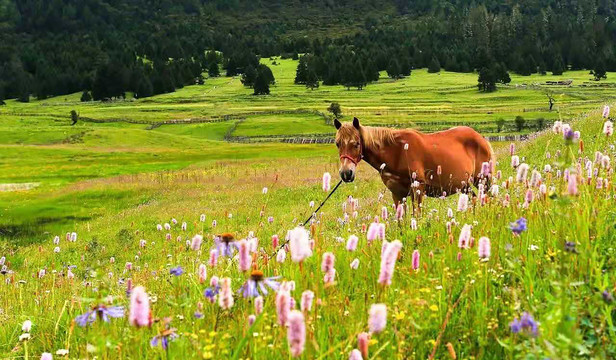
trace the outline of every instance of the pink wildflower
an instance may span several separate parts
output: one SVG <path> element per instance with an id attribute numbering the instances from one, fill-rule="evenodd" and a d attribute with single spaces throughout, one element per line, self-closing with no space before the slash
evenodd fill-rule
<path id="1" fill-rule="evenodd" d="M 275 250 L 278 247 L 279 243 L 279 239 L 278 235 L 274 234 L 273 236 L 272 234 L 272 246 Z"/>
<path id="2" fill-rule="evenodd" d="M 383 221 L 386 221 L 388 218 L 388 211 L 387 207 L 383 206 L 381 210 L 381 217 Z"/>
<path id="3" fill-rule="evenodd" d="M 275 300 L 276 309 L 277 317 L 279 325 L 283 326 L 286 325 L 289 313 L 291 302 L 291 297 L 289 291 L 281 289 L 277 292 Z"/>
<path id="4" fill-rule="evenodd" d="M 139 327 L 150 326 L 152 322 L 151 316 L 148 296 L 145 290 L 142 286 L 138 286 L 131 290 L 130 302 L 129 323 L 134 326 Z"/>
<path id="5" fill-rule="evenodd" d="M 279 249 L 278 253 L 277 251 L 276 261 L 283 264 L 286 259 L 286 251 L 283 249 Z"/>
<path id="6" fill-rule="evenodd" d="M 302 312 L 311 311 L 314 297 L 314 293 L 310 290 L 306 290 L 302 293 L 301 298 L 300 307 Z"/>
<path id="7" fill-rule="evenodd" d="M 363 332 L 358 334 L 357 343 L 358 341 L 358 348 L 365 359 L 368 359 L 368 357 L 369 351 L 368 353 L 369 345 L 369 339 L 370 335 L 366 332 Z"/>
<path id="8" fill-rule="evenodd" d="M 358 243 L 358 237 L 354 235 L 350 235 L 347 241 L 346 248 L 349 251 L 355 251 L 357 247 Z"/>
<path id="9" fill-rule="evenodd" d="M 295 263 L 300 262 L 309 257 L 312 256 L 312 250 L 310 246 L 309 234 L 307 230 L 302 227 L 297 227 L 290 231 L 290 240 L 289 245 L 291 253 L 291 258 Z"/>
<path id="10" fill-rule="evenodd" d="M 363 360 L 363 358 L 360 351 L 357 349 L 353 349 L 350 354 L 349 356 L 349 360 Z"/>
<path id="11" fill-rule="evenodd" d="M 574 173 L 570 173 L 568 179 L 568 183 L 567 190 L 568 194 L 572 196 L 576 196 L 578 194 L 577 181 L 577 175 Z"/>
<path id="12" fill-rule="evenodd" d="M 305 345 L 306 331 L 304 317 L 303 313 L 297 310 L 294 310 L 289 313 L 288 318 L 288 322 L 287 337 L 290 349 L 291 355 L 294 357 L 299 357 L 303 353 Z"/>
<path id="13" fill-rule="evenodd" d="M 405 211 L 404 210 L 404 205 L 401 203 L 399 203 L 396 209 L 396 219 L 399 221 L 403 219 Z"/>
<path id="14" fill-rule="evenodd" d="M 219 306 L 223 309 L 227 310 L 231 308 L 234 304 L 233 293 L 231 289 L 231 280 L 228 276 L 220 280 L 220 284 L 221 288 L 218 296 L 218 300 Z"/>
<path id="15" fill-rule="evenodd" d="M 199 281 L 200 283 L 204 283 L 206 281 L 207 277 L 207 270 L 205 264 L 200 264 L 198 268 L 198 273 Z"/>
<path id="16" fill-rule="evenodd" d="M 402 243 L 398 240 L 394 240 L 393 242 L 387 243 L 386 247 L 382 253 L 381 260 L 380 272 L 378 282 L 382 285 L 391 285 L 391 281 L 393 276 L 398 255 L 402 247 Z"/>
<path id="17" fill-rule="evenodd" d="M 262 296 L 257 296 L 254 300 L 255 313 L 258 315 L 262 313 L 263 312 L 264 300 Z"/>
<path id="18" fill-rule="evenodd" d="M 335 258 L 334 254 L 330 252 L 327 252 L 323 254 L 321 268 L 323 272 L 328 272 L 332 269 L 334 268 Z"/>
<path id="19" fill-rule="evenodd" d="M 384 330 L 386 326 L 387 322 L 387 306 L 384 304 L 372 304 L 369 313 L 369 328 L 371 333 L 378 333 Z"/>
<path id="20" fill-rule="evenodd" d="M 413 270 L 417 270 L 419 269 L 420 261 L 420 254 L 419 250 L 414 250 L 412 254 L 412 266 Z"/>
<path id="21" fill-rule="evenodd" d="M 243 239 L 237 242 L 238 248 L 238 263 L 240 271 L 246 271 L 250 270 L 252 259 L 250 255 L 250 247 L 247 240 Z"/>
<path id="22" fill-rule="evenodd" d="M 210 267 L 215 267 L 217 264 L 218 255 L 218 251 L 215 249 L 214 249 L 210 251 L 209 264 Z"/>
<path id="23" fill-rule="evenodd" d="M 191 249 L 195 251 L 199 250 L 201 246 L 203 240 L 203 236 L 198 234 L 194 236 L 191 243 Z"/>
<path id="24" fill-rule="evenodd" d="M 331 176 L 329 172 L 325 172 L 323 175 L 322 183 L 322 187 L 323 191 L 328 192 L 330 191 L 331 185 Z"/>
<path id="25" fill-rule="evenodd" d="M 462 229 L 460 233 L 458 243 L 458 247 L 461 249 L 469 248 L 472 228 L 470 225 L 466 224 L 462 227 Z"/>
<path id="26" fill-rule="evenodd" d="M 491 252 L 490 239 L 486 237 L 481 237 L 478 242 L 478 252 L 479 258 L 484 259 L 490 258 Z"/>
<path id="27" fill-rule="evenodd" d="M 468 195 L 463 193 L 460 193 L 459 195 L 457 207 L 457 211 L 459 212 L 463 212 L 467 211 L 468 207 L 468 203 L 469 199 Z"/>

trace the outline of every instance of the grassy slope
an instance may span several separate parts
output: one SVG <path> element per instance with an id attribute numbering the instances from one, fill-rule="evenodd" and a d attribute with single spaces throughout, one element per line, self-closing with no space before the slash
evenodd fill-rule
<path id="1" fill-rule="evenodd" d="M 279 65 L 271 66 L 277 80 L 270 96 L 257 98 L 235 78 L 209 78 L 205 85 L 187 87 L 176 92 L 142 100 L 108 103 L 80 103 L 78 93 L 24 104 L 13 101 L 0 108 L 0 183 L 36 183 L 40 187 L 27 192 L 0 193 L 0 224 L 9 225 L 2 232 L 7 239 L 31 242 L 34 233 L 44 228 L 54 230 L 73 223 L 77 219 L 91 219 L 105 212 L 96 211 L 97 206 L 120 209 L 139 201 L 139 196 L 130 192 L 95 206 L 78 192 L 67 195 L 65 187 L 78 181 L 129 174 L 181 169 L 191 165 L 205 167 L 216 161 L 234 159 L 279 158 L 317 156 L 331 153 L 329 146 L 289 146 L 281 144 L 242 145 L 225 143 L 221 141 L 237 120 L 200 124 L 164 125 L 149 131 L 146 124 L 80 122 L 74 126 L 68 126 L 68 113 L 74 108 L 84 117 L 99 119 L 128 119 L 153 122 L 172 119 L 205 118 L 221 115 L 240 115 L 253 112 L 307 110 L 324 112 L 331 101 L 339 101 L 345 114 L 358 116 L 366 123 L 398 123 L 427 130 L 437 130 L 449 125 L 431 125 L 429 121 L 451 121 L 468 123 L 504 118 L 510 121 L 519 114 L 530 120 L 539 116 L 551 120 L 559 115 L 555 112 L 546 112 L 547 101 L 542 89 L 518 86 L 560 79 L 574 78 L 574 84 L 580 84 L 589 78 L 586 72 L 571 72 L 559 77 L 534 75 L 529 77 L 513 76 L 512 85 L 491 94 L 482 94 L 473 89 L 477 75 L 451 73 L 429 74 L 424 70 L 415 70 L 410 78 L 395 81 L 385 78 L 361 91 L 325 86 L 313 91 L 293 84 L 296 61 L 275 59 Z M 257 136 L 326 133 L 333 132 L 320 116 L 307 113 L 295 114 L 263 114 L 246 116 L 244 121 L 238 123 L 232 136 Z M 598 106 L 616 90 L 574 86 L 554 89 L 561 116 L 568 119 L 583 110 Z M 484 133 L 494 132 L 494 125 L 480 125 L 478 129 Z"/>
<path id="2" fill-rule="evenodd" d="M 343 187 L 324 208 L 317 234 L 315 254 L 300 269 L 296 264 L 256 261 L 267 276 L 280 275 L 297 283 L 296 300 L 304 289 L 312 289 L 323 303 L 306 316 L 309 324 L 306 358 L 344 358 L 354 346 L 357 333 L 365 330 L 370 303 L 385 302 L 389 309 L 387 331 L 373 336 L 369 350 L 379 358 L 427 358 L 450 306 L 466 286 L 459 305 L 452 315 L 441 340 L 453 343 L 459 358 L 518 358 L 525 354 L 533 358 L 571 358 L 584 351 L 594 358 L 608 358 L 615 353 L 616 330 L 610 314 L 615 308 L 602 302 L 600 291 L 613 288 L 615 271 L 611 241 L 614 235 L 613 190 L 596 190 L 594 184 L 580 186 L 579 197 L 564 196 L 566 185 L 554 174 L 543 174 L 544 181 L 558 196 L 554 199 L 541 199 L 535 187 L 535 201 L 526 209 L 519 206 L 526 194 L 523 185 L 513 184 L 484 206 L 478 206 L 466 213 L 455 213 L 457 223 L 449 240 L 445 228 L 447 207 L 455 207 L 456 199 L 428 200 L 417 231 L 409 230 L 410 216 L 399 225 L 393 220 L 388 221 L 387 239 L 401 238 L 404 245 L 391 288 L 377 286 L 380 245 L 366 245 L 365 235 L 360 234 L 361 226 L 389 203 L 389 194 L 380 202 L 377 195 L 384 187 L 373 170 L 362 167 L 357 182 Z M 41 245 L 24 246 L 11 253 L 4 247 L 16 280 L 27 278 L 25 285 L 7 285 L 0 296 L 5 325 L 0 332 L 0 342 L 6 352 L 17 343 L 19 323 L 28 318 L 35 322 L 30 353 L 69 347 L 72 356 L 86 356 L 86 343 L 94 345 L 100 358 L 165 356 L 158 349 L 149 349 L 149 340 L 160 326 L 139 330 L 128 328 L 125 320 L 113 320 L 109 325 L 95 324 L 90 331 L 70 326 L 73 318 L 87 309 L 90 299 L 109 294 L 115 296 L 114 303 L 125 304 L 124 287 L 117 284 L 119 278 L 131 277 L 136 284 L 143 284 L 156 301 L 153 306 L 154 317 L 171 316 L 181 338 L 172 343 L 170 357 L 226 358 L 236 351 L 240 357 L 287 359 L 286 332 L 276 324 L 272 294 L 266 298 L 265 313 L 250 330 L 245 327 L 246 317 L 254 311 L 252 303 L 237 296 L 233 310 L 218 313 L 217 305 L 206 302 L 194 274 L 199 263 L 206 260 L 212 234 L 230 230 L 242 237 L 252 230 L 268 252 L 271 234 L 284 234 L 294 219 L 305 216 L 308 202 L 323 197 L 319 182 L 322 171 L 336 172 L 336 159 L 330 157 L 311 161 L 221 163 L 215 166 L 195 166 L 187 170 L 92 180 L 67 191 L 66 197 L 80 195 L 82 201 L 112 204 L 114 195 L 122 199 L 124 193 L 139 194 L 124 210 L 100 207 L 101 216 L 77 227 L 65 226 L 63 232 L 77 230 L 80 239 L 75 243 L 60 242 L 61 253 L 54 255 L 52 239 L 59 231 L 40 236 Z M 546 162 L 561 169 L 566 148 L 560 135 L 546 134 L 534 141 L 518 145 L 518 152 L 533 168 L 542 169 Z M 613 140 L 601 136 L 601 120 L 597 112 L 572 124 L 581 133 L 586 145 L 582 156 L 593 158 L 597 149 L 614 159 Z M 492 241 L 492 257 L 485 263 L 477 261 L 476 247 L 463 251 L 462 260 L 457 261 L 457 240 L 462 224 L 473 224 L 474 239 L 487 235 Z M 507 324 L 523 311 L 530 311 L 540 323 L 538 339 L 511 335 Z M 325 289 L 319 267 L 321 256 L 327 250 L 336 254 L 337 284 Z M 214 269 L 207 268 L 209 276 L 230 276 L 235 290 L 247 279 L 234 262 L 221 261 Z M 349 194 L 360 199 L 359 217 L 343 227 L 337 224 L 341 205 Z M 169 222 L 172 217 L 188 222 L 188 232 L 181 232 L 177 224 L 170 232 L 173 238 L 181 235 L 182 241 L 164 240 L 165 233 L 155 231 L 155 224 Z M 509 222 L 523 216 L 529 220 L 528 231 L 516 238 L 505 229 Z M 183 241 L 198 232 L 205 235 L 204 253 L 184 249 Z M 361 235 L 359 251 L 348 252 L 334 239 L 352 234 Z M 71 282 L 51 271 L 62 271 L 65 264 L 75 264 L 77 280 Z M 410 271 L 412 250 L 419 249 L 422 264 L 418 272 Z M 503 179 L 513 175 L 507 155 L 500 154 Z M 169 266 L 182 265 L 187 272 L 178 279 L 168 276 Z M 578 254 L 563 251 L 564 240 L 575 242 Z M 204 302 L 202 320 L 193 319 L 199 301 Z M 50 273 L 40 280 L 32 277 L 42 267 Z M 357 257 L 361 268 L 353 273 L 348 264 Z M 506 193 L 511 196 L 511 207 L 500 205 Z M 124 262 L 133 262 L 137 270 L 123 271 Z M 445 358 L 446 350 L 441 344 L 436 357 Z M 148 240 L 145 250 L 137 246 L 140 238 Z M 200 213 L 208 215 L 205 224 L 197 221 Z M 82 284 L 86 277 L 99 292 Z M 266 197 L 260 192 L 263 186 L 271 188 Z M 275 217 L 272 225 L 264 221 L 267 216 Z M 215 230 L 210 223 L 213 219 L 219 221 Z"/>

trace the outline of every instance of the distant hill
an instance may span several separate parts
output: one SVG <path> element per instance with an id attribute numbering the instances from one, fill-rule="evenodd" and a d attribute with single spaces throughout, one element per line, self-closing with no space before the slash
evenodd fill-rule
<path id="1" fill-rule="evenodd" d="M 368 83 L 376 72 L 390 68 L 404 70 L 421 67 L 467 72 L 495 65 L 522 74 L 550 71 L 557 73 L 571 69 L 616 70 L 616 2 L 607 0 L 473 0 L 386 0 L 377 2 L 365 0 L 260 0 L 157 0 L 0 0 L 0 98 L 18 98 L 26 102 L 31 95 L 40 98 L 84 90 L 84 100 L 121 96 L 128 90 L 142 97 L 172 91 L 187 84 L 204 81 L 202 73 L 235 75 L 241 73 L 246 66 L 255 65 L 258 57 L 277 55 L 292 57 L 308 52 L 321 59 L 315 72 L 324 84 L 343 84 L 340 75 L 346 67 L 361 73 Z"/>

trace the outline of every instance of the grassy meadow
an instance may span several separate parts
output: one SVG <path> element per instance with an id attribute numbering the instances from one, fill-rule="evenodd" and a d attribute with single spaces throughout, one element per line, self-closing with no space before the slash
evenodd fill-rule
<path id="1" fill-rule="evenodd" d="M 429 73 L 424 69 L 414 70 L 410 78 L 394 81 L 385 77 L 361 91 L 323 86 L 313 91 L 293 84 L 296 61 L 276 59 L 272 70 L 277 80 L 270 96 L 256 97 L 235 78 L 220 77 L 167 94 L 139 100 L 81 104 L 78 94 L 22 103 L 11 100 L 0 108 L 0 186 L 0 213 L 0 256 L 4 257 L 0 298 L 0 357 L 10 359 L 39 359 L 44 351 L 52 353 L 55 359 L 291 359 L 286 328 L 278 322 L 275 291 L 265 295 L 263 312 L 257 315 L 253 298 L 245 298 L 238 291 L 251 274 L 238 268 L 238 257 L 220 257 L 214 266 L 209 259 L 216 235 L 230 231 L 237 239 L 258 238 L 258 247 L 252 254 L 252 267 L 279 281 L 293 281 L 296 289 L 290 292 L 299 310 L 301 294 L 308 289 L 316 295 L 311 309 L 303 312 L 307 332 L 302 359 L 346 359 L 358 345 L 358 335 L 369 330 L 369 309 L 378 302 L 387 305 L 387 326 L 370 337 L 366 359 L 448 359 L 454 354 L 459 359 L 606 359 L 616 357 L 616 312 L 613 301 L 616 279 L 613 240 L 616 236 L 613 187 L 614 139 L 603 135 L 602 105 L 613 102 L 616 87 L 597 87 L 586 71 L 572 71 L 560 76 L 512 76 L 512 83 L 489 95 L 476 92 L 476 74 Z M 530 122 L 541 117 L 548 123 L 561 119 L 581 133 L 581 142 L 565 143 L 563 136 L 544 129 L 535 140 L 516 143 L 515 155 L 530 166 L 527 181 L 517 182 L 507 144 L 495 144 L 502 176 L 494 181 L 500 189 L 483 203 L 476 197 L 465 211 L 457 211 L 458 194 L 445 199 L 426 199 L 422 214 L 396 218 L 389 194 L 375 171 L 361 164 L 356 182 L 342 185 L 320 212 L 310 229 L 314 253 L 299 265 L 287 250 L 285 261 L 278 261 L 271 236 L 281 237 L 312 213 L 311 202 L 319 203 L 327 195 L 321 188 L 322 173 L 329 172 L 337 183 L 338 155 L 333 145 L 291 145 L 273 141 L 254 144 L 230 143 L 225 136 L 257 137 L 335 133 L 322 115 L 333 100 L 341 103 L 345 121 L 357 115 L 365 124 L 396 124 L 431 131 L 462 123 L 477 127 L 484 134 L 496 134 L 495 120 L 502 118 L 511 123 L 519 114 Z M 365 228 L 377 217 L 386 225 L 385 240 L 402 242 L 391 286 L 378 284 L 382 240 L 368 241 Z M 130 284 L 144 287 L 149 297 L 153 325 L 140 328 L 128 324 Z M 214 277 L 230 279 L 235 304 L 228 310 L 203 295 Z M 124 316 L 81 326 L 74 319 L 100 304 L 124 307 Z M 335 254 L 335 283 L 325 284 L 320 262 L 327 251 Z M 538 331 L 513 332 L 509 324 L 525 312 L 532 315 Z M 465 223 L 472 226 L 473 246 L 459 248 L 458 241 Z M 564 169 L 578 174 L 578 195 L 569 195 Z M 479 259 L 477 241 L 488 236 L 492 248 L 489 259 Z M 527 218 L 527 230 L 516 236 L 508 226 L 521 217 Z M 167 350 L 151 344 L 151 339 L 172 333 Z M 168 120 L 218 120 L 227 116 L 228 120 L 151 126 Z M 71 127 L 69 113 L 74 109 L 83 117 L 107 122 L 80 121 Z M 574 79 L 571 87 L 542 85 L 548 80 Z M 352 234 L 360 238 L 356 251 L 347 251 L 345 243 Z M 548 111 L 547 88 L 553 93 L 558 111 Z M 545 195 L 531 178 L 532 169 L 540 172 Z M 204 282 L 199 280 L 198 269 L 203 263 L 208 271 Z M 595 162 L 597 150 L 608 158 L 610 164 Z M 191 239 L 202 234 L 203 242 L 195 251 Z M 412 253 L 420 253 L 419 267 L 414 270 Z M 33 324 L 28 332 L 21 329 L 27 319 Z M 66 234 L 75 232 L 76 241 L 67 240 Z M 387 219 L 382 216 L 383 206 L 390 210 Z M 354 210 L 349 195 L 359 202 Z M 604 83 L 613 84 L 612 73 Z M 357 270 L 349 265 L 357 259 Z"/>

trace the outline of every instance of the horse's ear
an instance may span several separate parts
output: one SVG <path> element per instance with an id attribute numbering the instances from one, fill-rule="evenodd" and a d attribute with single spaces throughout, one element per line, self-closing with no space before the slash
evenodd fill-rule
<path id="1" fill-rule="evenodd" d="M 358 129 L 359 131 L 360 127 L 359 119 L 355 117 L 353 119 L 353 126 L 357 129 Z"/>
<path id="2" fill-rule="evenodd" d="M 342 124 L 338 119 L 335 119 L 334 121 L 334 125 L 337 130 L 341 128 Z"/>

